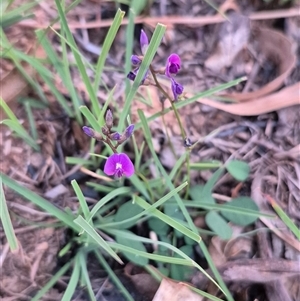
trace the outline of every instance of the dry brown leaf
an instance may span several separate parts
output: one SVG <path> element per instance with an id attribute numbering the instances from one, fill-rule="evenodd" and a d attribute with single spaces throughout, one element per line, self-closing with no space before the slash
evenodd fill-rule
<path id="1" fill-rule="evenodd" d="M 7 73 L 0 79 L 1 95 L 2 99 L 8 104 L 12 110 L 16 104 L 15 101 L 19 96 L 27 95 L 30 90 L 29 84 L 21 73 L 15 68 L 13 70 Z M 36 72 L 34 68 L 30 65 L 24 62 L 22 65 L 27 75 L 31 78 L 35 76 Z M 41 47 L 36 48 L 38 49 L 33 49 L 27 53 L 34 55 L 38 58 L 45 58 L 46 54 Z M 1 119 L 4 118 L 4 113 L 1 107 L 0 112 Z"/>
<path id="2" fill-rule="evenodd" d="M 172 281 L 174 280 L 164 278 L 161 283 L 160 286 L 153 299 L 153 301 L 171 301 L 169 300 L 176 301 L 188 300 L 191 301 L 202 301 L 203 297 L 193 292 L 183 283 Z"/>
<path id="3" fill-rule="evenodd" d="M 214 51 L 205 62 L 205 67 L 210 69 L 214 71 L 214 72 L 218 72 L 225 67 L 229 67 L 233 62 L 235 58 L 238 54 L 247 44 L 250 37 L 250 25 L 249 18 L 241 14 L 234 12 L 228 14 L 229 20 L 221 25 L 218 34 L 218 42 Z"/>
<path id="4" fill-rule="evenodd" d="M 257 28 L 253 27 L 252 30 L 254 34 L 259 50 L 263 57 L 269 59 L 277 65 L 279 71 L 278 72 L 279 75 L 273 80 L 259 89 L 255 91 L 247 93 L 237 93 L 223 94 L 223 96 L 231 98 L 237 101 L 250 101 L 259 97 L 261 97 L 272 92 L 281 87 L 281 86 L 294 68 L 296 61 L 296 57 L 293 51 L 292 46 L 292 42 L 280 32 L 272 29 L 261 28 Z"/>
<path id="5" fill-rule="evenodd" d="M 202 98 L 196 101 L 205 104 L 232 114 L 242 116 L 253 116 L 262 114 L 278 110 L 287 107 L 295 105 L 300 103 L 299 94 L 300 96 L 300 82 L 285 88 L 279 91 L 260 98 L 255 98 L 244 103 L 226 104 L 218 102 L 208 99 Z M 189 95 L 190 97 L 193 95 Z"/>

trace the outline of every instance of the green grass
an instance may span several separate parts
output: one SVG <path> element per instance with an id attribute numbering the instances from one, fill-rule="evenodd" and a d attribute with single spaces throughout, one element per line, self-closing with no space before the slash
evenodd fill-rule
<path id="1" fill-rule="evenodd" d="M 188 149 L 176 162 L 171 171 L 166 171 L 154 149 L 149 123 L 172 111 L 171 106 L 162 110 L 147 118 L 141 109 L 134 129 L 142 131 L 144 141 L 139 146 L 133 135 L 132 140 L 136 173 L 128 181 L 123 179 L 110 181 L 90 180 L 85 184 L 90 188 L 102 193 L 102 197 L 93 205 L 89 205 L 79 182 L 74 179 L 71 183 L 75 197 L 74 205 L 77 209 L 74 213 L 68 208 L 61 208 L 6 175 L 1 174 L 0 192 L 1 196 L 1 219 L 7 240 L 11 250 L 17 250 L 18 245 L 5 199 L 3 186 L 13 191 L 51 215 L 58 222 L 56 226 L 70 229 L 74 234 L 60 251 L 59 256 L 63 257 L 71 250 L 76 249 L 75 255 L 53 275 L 31 300 L 39 300 L 49 291 L 62 276 L 69 276 L 66 288 L 62 296 L 63 301 L 71 300 L 78 287 L 84 288 L 90 300 L 97 300 L 89 270 L 89 259 L 92 254 L 127 301 L 134 300 L 110 266 L 112 259 L 123 265 L 128 260 L 143 267 L 160 282 L 163 273 L 167 273 L 168 277 L 183 281 L 180 272 L 190 271 L 191 267 L 204 274 L 215 287 L 216 291 L 222 292 L 226 300 L 233 301 L 232 295 L 222 279 L 200 234 L 222 235 L 220 228 L 223 222 L 231 232 L 228 222 L 239 223 L 241 215 L 251 223 L 261 216 L 271 218 L 274 217 L 260 212 L 254 207 L 250 199 L 242 199 L 239 205 L 233 199 L 230 204 L 218 205 L 211 195 L 217 182 L 226 171 L 238 181 L 244 181 L 248 178 L 250 170 L 248 164 L 236 160 L 226 163 L 215 161 L 189 163 L 189 168 L 185 169 L 190 154 Z M 120 27 L 124 15 L 124 11 L 118 10 L 104 41 L 101 54 L 94 65 L 87 61 L 77 45 L 67 22 L 66 13 L 81 1 L 76 1 L 69 7 L 64 7 L 64 1 L 55 0 L 59 17 L 51 23 L 60 22 L 61 30 L 56 32 L 51 26 L 46 30 L 36 30 L 36 38 L 47 54 L 47 59 L 43 61 L 13 48 L 2 30 L 3 35 L 0 40 L 3 50 L 4 58 L 10 59 L 32 87 L 37 96 L 47 108 L 48 101 L 39 83 L 27 75 L 22 66 L 23 61 L 33 66 L 40 78 L 47 86 L 66 116 L 76 121 L 80 126 L 87 125 L 100 133 L 105 122 L 105 113 L 109 105 L 113 108 L 114 116 L 119 122 L 114 124 L 114 129 L 121 133 L 131 122 L 131 105 L 136 101 L 140 83 L 154 58 L 163 38 L 166 28 L 163 24 L 157 24 L 138 73 L 132 85 L 126 80 L 126 92 L 124 106 L 117 105 L 113 99 L 116 86 L 108 92 L 108 98 L 102 105 L 97 96 L 98 86 L 106 88 L 102 80 L 107 57 Z M 35 103 L 28 98 L 21 101 L 27 116 L 29 131 L 24 127 L 3 99 L 0 99 L 0 105 L 8 118 L 0 122 L 7 126 L 36 151 L 40 151 L 40 146 L 37 142 L 38 134 L 34 117 Z M 134 53 L 133 46 L 134 17 L 146 5 L 146 1 L 133 0 L 128 14 L 129 24 L 126 29 L 125 74 L 130 70 L 130 56 Z M 69 157 L 65 158 L 67 164 L 79 165 L 95 170 L 109 155 L 109 148 L 103 147 L 100 154 L 94 154 L 95 141 L 91 141 L 89 158 Z M 177 109 L 193 104 L 201 97 L 207 97 L 237 84 L 246 79 L 241 78 L 200 93 L 196 91 L 194 96 L 174 104 Z M 216 171 L 203 187 L 190 187 L 188 170 L 207 170 L 212 169 Z M 34 6 L 35 1 L 10 12 L 3 21 L 6 27 L 17 21 L 30 16 L 30 8 Z M 87 91 L 91 105 L 85 105 L 76 90 L 72 81 L 72 71 L 73 67 L 79 73 Z M 213 274 L 208 274 L 186 251 L 199 247 Z M 216 221 L 209 230 L 196 228 L 192 217 L 204 213 L 208 222 L 213 215 Z M 158 241 L 134 234 L 131 226 L 141 225 L 157 234 Z M 296 236 L 300 233 L 291 219 L 275 204 L 274 208 L 280 217 Z M 56 34 L 62 50 L 61 54 L 56 53 L 46 34 L 50 29 Z M 69 100 L 53 84 L 54 74 L 59 77 L 68 92 Z M 212 300 L 222 300 L 205 292 L 192 288 L 195 292 Z M 149 171 L 151 165 L 157 171 L 155 180 Z M 76 60 L 72 65 L 67 59 L 71 53 Z M 158 245 L 157 251 L 148 251 L 152 245 Z M 151 94 L 142 101 L 152 103 Z M 87 68 L 93 73 L 93 80 L 88 75 Z M 179 247 L 178 241 L 184 241 L 184 248 Z M 104 175 L 103 171 L 98 169 L 94 172 Z M 150 261 L 156 266 L 157 270 L 151 268 Z M 50 223 L 42 226 L 51 227 Z"/>

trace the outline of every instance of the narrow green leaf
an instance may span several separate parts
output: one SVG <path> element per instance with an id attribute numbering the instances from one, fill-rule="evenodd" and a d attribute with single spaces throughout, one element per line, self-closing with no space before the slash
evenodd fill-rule
<path id="1" fill-rule="evenodd" d="M 178 222 L 172 218 L 163 213 L 156 209 L 152 209 L 150 213 L 155 217 L 159 218 L 161 220 L 175 229 L 194 240 L 195 241 L 199 242 L 201 240 L 200 236 Z M 142 199 L 140 197 L 136 196 L 135 198 L 135 202 L 144 209 L 149 209 L 151 206 Z"/>
<path id="2" fill-rule="evenodd" d="M 37 301 L 39 300 L 52 288 L 69 269 L 72 263 L 72 259 L 71 261 L 67 262 L 56 274 L 52 276 L 50 280 L 45 284 L 44 285 L 40 291 L 30 300 L 33 301 Z"/>
<path id="3" fill-rule="evenodd" d="M 61 4 L 59 0 L 55 0 L 56 5 L 58 10 L 58 14 L 59 14 L 62 27 L 66 35 L 68 41 L 73 48 L 72 48 L 71 48 L 73 54 L 80 73 L 83 81 L 85 85 L 92 104 L 92 109 L 93 113 L 97 116 L 99 116 L 101 109 L 96 95 L 94 92 L 90 79 L 87 74 L 85 66 L 80 55 L 75 51 L 72 49 L 74 48 L 78 49 L 73 36 L 68 26 L 68 24 L 64 13 Z"/>
<path id="4" fill-rule="evenodd" d="M 79 233 L 80 229 L 73 221 L 74 217 L 53 205 L 48 201 L 25 187 L 22 186 L 12 179 L 11 179 L 7 176 L 1 173 L 0 174 L 1 178 L 2 177 L 3 184 L 7 186 L 34 204 L 38 206 L 50 214 L 55 217 L 69 227 Z"/>
<path id="5" fill-rule="evenodd" d="M 101 127 L 96 119 L 89 109 L 85 106 L 80 106 L 79 110 L 80 110 L 83 115 L 84 115 L 91 126 L 94 130 L 101 133 Z"/>
<path id="6" fill-rule="evenodd" d="M 102 248 L 111 256 L 118 262 L 121 264 L 123 264 L 122 260 L 120 258 L 111 248 L 107 243 L 96 231 L 83 217 L 79 215 L 74 221 L 74 223 L 80 226 L 89 236 L 90 237 Z"/>
<path id="7" fill-rule="evenodd" d="M 5 196 L 2 184 L 2 177 L 0 177 L 0 218 L 6 238 L 12 252 L 16 252 L 17 251 L 19 247 L 18 245 L 18 241 L 15 235 L 12 223 L 10 217 L 6 202 Z"/>
<path id="8" fill-rule="evenodd" d="M 1 120 L 0 124 L 3 124 L 7 126 L 25 141 L 26 143 L 37 151 L 41 150 L 40 149 L 39 145 L 36 142 L 27 132 L 19 122 L 16 123 L 15 121 L 5 119 L 7 120 Z"/>
<path id="9" fill-rule="evenodd" d="M 97 62 L 95 77 L 93 88 L 94 88 L 94 93 L 97 94 L 105 62 L 109 51 L 117 33 L 120 26 L 122 22 L 125 12 L 118 9 L 118 10 L 110 27 L 103 44 L 102 49 Z"/>
<path id="10" fill-rule="evenodd" d="M 73 270 L 67 287 L 61 300 L 62 301 L 71 301 L 77 287 L 78 281 L 79 281 L 80 271 L 80 267 L 78 259 L 78 256 L 76 256 L 74 262 Z"/>
<path id="11" fill-rule="evenodd" d="M 132 241 L 127 239 L 122 236 L 124 235 L 116 235 L 116 239 L 117 243 L 124 245 L 122 246 L 127 246 L 135 249 L 135 250 L 147 253 L 147 251 L 145 247 L 142 242 L 136 241 Z M 137 254 L 128 253 L 127 251 L 123 252 L 123 253 L 126 258 L 135 264 L 142 266 L 144 266 L 148 264 L 149 263 L 149 259 L 144 257 Z M 122 232 L 127 232 L 132 233 L 129 231 L 124 231 Z"/>
<path id="12" fill-rule="evenodd" d="M 99 251 L 100 250 L 94 250 L 94 252 L 101 265 L 102 265 L 107 272 L 110 278 L 115 284 L 118 289 L 119 287 L 120 292 L 121 292 L 127 301 L 134 301 L 134 300 L 130 294 L 120 280 L 118 276 L 117 276 Z"/>
<path id="13" fill-rule="evenodd" d="M 84 217 L 87 219 L 90 213 L 87 203 L 81 189 L 80 188 L 76 180 L 72 180 L 71 183 L 72 186 L 79 201 Z"/>

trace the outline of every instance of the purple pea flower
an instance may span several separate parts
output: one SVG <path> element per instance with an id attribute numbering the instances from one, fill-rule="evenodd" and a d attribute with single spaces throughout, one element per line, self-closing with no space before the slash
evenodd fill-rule
<path id="1" fill-rule="evenodd" d="M 168 58 L 167 60 L 165 72 L 165 75 L 170 79 L 171 83 L 171 88 L 173 93 L 174 99 L 176 102 L 178 100 L 178 96 L 182 94 L 183 92 L 183 86 L 175 81 L 174 77 L 179 71 L 181 67 L 181 61 L 179 55 L 172 53 Z"/>
<path id="2" fill-rule="evenodd" d="M 165 73 L 168 78 L 172 77 L 172 75 L 176 75 L 179 72 L 181 63 L 180 57 L 176 54 L 174 53 L 170 55 L 167 60 Z"/>
<path id="3" fill-rule="evenodd" d="M 126 177 L 130 177 L 134 174 L 135 170 L 134 171 L 134 166 L 129 157 L 124 153 L 114 153 L 114 154 L 107 158 L 104 168 L 104 173 L 110 176 L 114 175 L 115 176 L 119 178 L 121 178 L 124 174 Z"/>

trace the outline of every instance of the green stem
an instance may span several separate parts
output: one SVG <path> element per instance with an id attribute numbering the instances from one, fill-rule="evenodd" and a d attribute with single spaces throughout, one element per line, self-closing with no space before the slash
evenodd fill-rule
<path id="1" fill-rule="evenodd" d="M 174 103 L 170 97 L 165 91 L 162 87 L 158 81 L 155 73 L 151 65 L 150 66 L 149 68 L 151 72 L 156 85 L 158 88 L 169 101 L 175 114 L 177 120 L 181 131 L 181 134 L 184 141 L 186 138 L 186 134 L 184 129 L 180 118 L 179 115 L 178 111 L 175 106 Z"/>

